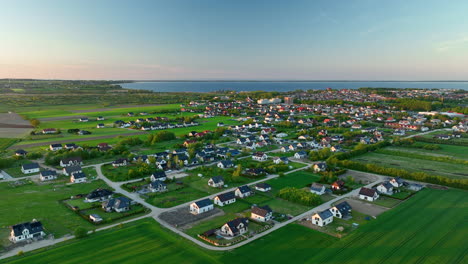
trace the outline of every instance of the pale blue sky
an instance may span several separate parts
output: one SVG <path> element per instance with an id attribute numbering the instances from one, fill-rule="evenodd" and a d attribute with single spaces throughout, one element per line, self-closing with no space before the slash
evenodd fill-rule
<path id="1" fill-rule="evenodd" d="M 388 1 L 366 0 L 320 1 L 282 1 L 278 0 L 260 1 L 169 0 L 165 1 L 118 1 L 114 0 L 46 1 L 0 0 L 1 11 L 0 24 L 0 78 L 10 77 L 80 79 L 329 79 L 392 80 L 468 80 L 468 1 L 460 0 L 443 1 L 433 0 Z"/>

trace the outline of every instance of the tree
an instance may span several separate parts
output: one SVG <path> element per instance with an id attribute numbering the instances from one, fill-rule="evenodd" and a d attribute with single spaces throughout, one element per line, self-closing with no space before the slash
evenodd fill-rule
<path id="1" fill-rule="evenodd" d="M 36 119 L 32 119 L 31 118 L 30 123 L 33 127 L 38 127 L 40 125 L 40 121 Z"/>
<path id="2" fill-rule="evenodd" d="M 75 231 L 74 234 L 76 238 L 83 238 L 87 236 L 88 234 L 88 233 L 86 229 L 82 227 L 78 227 Z"/>

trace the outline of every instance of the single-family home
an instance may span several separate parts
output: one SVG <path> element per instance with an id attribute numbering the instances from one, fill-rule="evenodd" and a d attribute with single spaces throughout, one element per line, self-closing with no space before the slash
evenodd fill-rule
<path id="1" fill-rule="evenodd" d="M 233 191 L 229 191 L 231 192 L 228 192 L 215 196 L 213 200 L 214 204 L 221 206 L 222 206 L 236 202 L 236 197 L 234 192 Z"/>
<path id="2" fill-rule="evenodd" d="M 57 179 L 57 172 L 54 170 L 45 170 L 40 172 L 40 180 L 43 181 L 53 180 Z"/>
<path id="3" fill-rule="evenodd" d="M 331 186 L 332 189 L 338 191 L 343 190 L 345 187 L 345 182 L 341 180 L 336 180 L 338 181 L 333 182 Z"/>
<path id="4" fill-rule="evenodd" d="M 390 182 L 386 181 L 377 186 L 377 191 L 382 194 L 391 195 L 393 194 L 393 186 Z"/>
<path id="5" fill-rule="evenodd" d="M 37 173 L 41 170 L 40 169 L 39 164 L 35 163 L 27 163 L 22 165 L 21 168 L 22 173 L 26 174 Z"/>
<path id="6" fill-rule="evenodd" d="M 167 190 L 167 186 L 164 182 L 157 180 L 153 181 L 148 185 L 149 192 L 162 192 Z"/>
<path id="7" fill-rule="evenodd" d="M 303 151 L 300 151 L 294 154 L 294 157 L 297 159 L 303 159 L 307 157 L 307 152 L 302 150 Z"/>
<path id="8" fill-rule="evenodd" d="M 82 172 L 73 172 L 70 177 L 70 182 L 75 183 L 79 183 L 86 182 L 86 175 Z"/>
<path id="9" fill-rule="evenodd" d="M 79 165 L 83 165 L 83 163 L 81 157 L 72 157 L 68 158 L 62 159 L 60 161 L 60 166 L 62 167 L 75 166 Z"/>
<path id="10" fill-rule="evenodd" d="M 329 208 L 328 209 L 321 212 L 317 213 L 312 216 L 312 224 L 318 225 L 318 226 L 322 227 L 329 224 L 333 222 L 333 215 Z"/>
<path id="11" fill-rule="evenodd" d="M 424 189 L 424 186 L 420 184 L 414 183 L 409 183 L 407 188 L 410 190 L 415 191 L 420 191 L 423 187 Z"/>
<path id="12" fill-rule="evenodd" d="M 367 188 L 366 187 L 362 187 L 359 192 L 359 198 L 365 200 L 370 201 L 374 201 L 378 199 L 379 197 L 379 195 L 376 190 Z"/>
<path id="13" fill-rule="evenodd" d="M 224 178 L 221 176 L 217 176 L 210 178 L 208 181 L 208 186 L 215 187 L 222 187 L 224 184 Z"/>
<path id="14" fill-rule="evenodd" d="M 116 212 L 121 213 L 119 212 L 124 212 L 130 210 L 130 207 L 131 201 L 129 198 L 125 197 L 117 197 L 119 198 L 115 198 L 109 199 L 109 200 L 102 203 L 102 208 L 107 212 L 115 211 Z"/>
<path id="15" fill-rule="evenodd" d="M 110 199 L 112 196 L 113 192 L 107 189 L 105 189 L 99 188 L 91 192 L 86 196 L 85 201 L 87 202 L 91 202 L 104 201 Z"/>
<path id="16" fill-rule="evenodd" d="M 315 194 L 319 195 L 323 195 L 325 193 L 326 189 L 324 185 L 322 184 L 317 183 L 313 183 L 310 188 L 310 191 Z"/>
<path id="17" fill-rule="evenodd" d="M 19 149 L 15 151 L 15 155 L 18 156 L 22 157 L 26 157 L 26 156 L 28 152 L 22 149 Z"/>
<path id="18" fill-rule="evenodd" d="M 313 165 L 314 172 L 321 172 L 326 171 L 327 167 L 327 164 L 324 162 L 318 162 Z"/>
<path id="19" fill-rule="evenodd" d="M 289 159 L 286 157 L 273 157 L 273 162 L 276 164 L 287 164 L 289 163 Z"/>
<path id="20" fill-rule="evenodd" d="M 77 165 L 78 166 L 72 166 L 64 167 L 63 170 L 63 174 L 67 176 L 71 176 L 72 173 L 77 172 L 82 172 L 82 170 L 81 166 Z"/>
<path id="21" fill-rule="evenodd" d="M 100 124 L 97 124 L 96 128 L 103 128 L 106 126 L 102 123 L 98 123 Z"/>
<path id="22" fill-rule="evenodd" d="M 42 225 L 40 221 L 33 220 L 32 222 L 27 222 L 11 226 L 10 229 L 10 235 L 9 240 L 14 243 L 15 243 L 30 239 L 37 239 L 41 238 L 45 236 L 45 233 Z"/>
<path id="23" fill-rule="evenodd" d="M 271 185 L 261 182 L 263 183 L 259 183 L 255 185 L 255 189 L 262 192 L 267 192 L 271 190 Z"/>
<path id="24" fill-rule="evenodd" d="M 258 161 L 266 161 L 268 157 L 264 152 L 257 152 L 252 155 L 252 159 Z"/>
<path id="25" fill-rule="evenodd" d="M 104 117 L 100 116 L 99 115 L 96 119 L 97 121 L 101 121 L 105 120 Z"/>
<path id="26" fill-rule="evenodd" d="M 165 171 L 160 170 L 162 171 L 157 171 L 151 174 L 153 175 L 150 176 L 150 180 L 153 181 L 159 180 L 160 181 L 165 181 L 167 180 L 167 176 L 165 172 Z"/>
<path id="27" fill-rule="evenodd" d="M 225 223 L 221 228 L 221 234 L 225 236 L 230 236 L 232 237 L 244 234 L 244 233 L 248 232 L 248 219 L 244 218 L 238 218 Z"/>
<path id="28" fill-rule="evenodd" d="M 53 151 L 57 151 L 62 149 L 62 147 L 63 149 L 62 144 L 50 144 L 49 147 L 50 150 Z"/>
<path id="29" fill-rule="evenodd" d="M 114 167 L 127 166 L 128 162 L 128 160 L 124 158 L 120 158 L 112 162 L 112 166 Z"/>
<path id="30" fill-rule="evenodd" d="M 249 196 L 252 195 L 252 191 L 249 186 L 246 185 L 238 187 L 235 191 L 235 195 L 240 198 L 244 198 Z"/>
<path id="31" fill-rule="evenodd" d="M 218 161 L 217 167 L 220 168 L 225 169 L 234 167 L 234 163 L 230 160 L 223 160 L 219 162 Z"/>
<path id="32" fill-rule="evenodd" d="M 57 129 L 53 128 L 45 128 L 47 129 L 43 129 L 42 132 L 44 134 L 54 134 L 58 132 Z"/>
<path id="33" fill-rule="evenodd" d="M 191 203 L 189 208 L 190 212 L 191 213 L 195 215 L 210 211 L 211 210 L 215 209 L 214 208 L 213 202 L 209 199 L 208 198 L 206 199 L 200 200 L 196 202 Z"/>
<path id="34" fill-rule="evenodd" d="M 400 177 L 393 177 L 395 178 L 391 178 L 389 182 L 391 183 L 389 184 L 392 184 L 394 188 L 397 188 L 403 186 L 404 182 Z"/>
<path id="35" fill-rule="evenodd" d="M 349 216 L 350 216 L 352 208 L 351 207 L 346 201 L 344 201 L 330 208 L 330 210 L 334 217 L 339 218 L 346 218 Z"/>
<path id="36" fill-rule="evenodd" d="M 104 220 L 102 218 L 100 215 L 96 214 L 91 214 L 90 216 L 89 214 L 89 219 L 93 222 L 98 223 Z"/>
<path id="37" fill-rule="evenodd" d="M 272 210 L 268 205 L 260 207 L 256 206 L 253 206 L 251 212 L 251 218 L 257 221 L 264 222 L 270 221 L 272 218 Z"/>

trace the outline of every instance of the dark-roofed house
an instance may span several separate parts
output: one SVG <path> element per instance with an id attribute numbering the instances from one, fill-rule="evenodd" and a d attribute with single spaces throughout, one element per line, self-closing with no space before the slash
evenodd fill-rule
<path id="1" fill-rule="evenodd" d="M 165 181 L 167 178 L 167 176 L 165 172 L 163 171 L 157 171 L 153 173 L 150 178 L 151 181 L 157 181 L 157 180 L 161 181 Z"/>
<path id="2" fill-rule="evenodd" d="M 80 157 L 70 157 L 72 158 L 67 158 L 60 160 L 60 166 L 62 167 L 75 166 L 79 165 L 83 165 L 82 158 Z"/>
<path id="3" fill-rule="evenodd" d="M 40 180 L 43 181 L 53 180 L 57 179 L 57 172 L 53 170 L 45 170 L 40 172 Z"/>
<path id="4" fill-rule="evenodd" d="M 338 180 L 334 182 L 331 186 L 332 189 L 335 190 L 342 190 L 346 187 L 343 186 L 345 186 L 345 182 L 341 180 Z"/>
<path id="5" fill-rule="evenodd" d="M 392 183 L 393 187 L 397 188 L 403 186 L 404 182 L 403 179 L 402 179 L 399 177 L 395 177 L 393 178 L 389 181 L 391 185 Z"/>
<path id="6" fill-rule="evenodd" d="M 221 227 L 221 233 L 222 235 L 234 237 L 234 236 L 241 235 L 247 232 L 248 230 L 248 219 L 246 218 L 238 218 L 228 222 Z"/>
<path id="7" fill-rule="evenodd" d="M 215 196 L 213 200 L 214 204 L 221 206 L 222 206 L 236 202 L 236 197 L 233 191 L 229 191 L 231 192 L 228 192 Z"/>
<path id="8" fill-rule="evenodd" d="M 208 186 L 215 187 L 222 187 L 224 184 L 224 178 L 221 176 L 217 176 L 210 178 L 208 181 Z"/>
<path id="9" fill-rule="evenodd" d="M 294 157 L 297 159 L 303 159 L 307 157 L 307 152 L 302 150 L 303 151 L 300 151 L 294 154 Z"/>
<path id="10" fill-rule="evenodd" d="M 195 215 L 203 213 L 214 209 L 214 207 L 213 202 L 209 199 L 208 198 L 206 199 L 200 200 L 196 202 L 191 203 L 190 206 L 190 213 L 194 214 Z"/>
<path id="11" fill-rule="evenodd" d="M 266 206 L 259 207 L 257 206 L 252 207 L 251 216 L 251 218 L 257 221 L 264 222 L 268 221 L 272 219 L 272 213 L 273 213 L 270 207 L 266 205 Z"/>
<path id="12" fill-rule="evenodd" d="M 240 198 L 244 198 L 249 196 L 252 195 L 252 192 L 249 186 L 246 185 L 238 187 L 235 191 L 235 195 Z"/>
<path id="13" fill-rule="evenodd" d="M 313 183 L 310 188 L 310 191 L 315 194 L 319 195 L 323 195 L 324 194 L 326 189 L 324 185 L 323 184 Z"/>
<path id="14" fill-rule="evenodd" d="M 255 189 L 262 192 L 267 192 L 271 190 L 271 185 L 261 182 L 263 183 L 259 183 L 255 185 Z"/>
<path id="15" fill-rule="evenodd" d="M 15 225 L 11 226 L 10 229 L 11 229 L 10 236 L 9 238 L 11 242 L 15 243 L 23 241 L 29 239 L 40 238 L 44 236 L 45 236 L 45 234 L 43 230 L 43 227 L 40 221 L 33 220 L 32 222 L 28 222 Z"/>
<path id="16" fill-rule="evenodd" d="M 319 163 L 315 163 L 313 166 L 314 171 L 317 172 L 321 172 L 326 170 L 327 168 L 327 166 L 325 162 L 317 162 Z"/>
<path id="17" fill-rule="evenodd" d="M 264 152 L 257 152 L 252 155 L 252 159 L 258 161 L 266 161 L 268 157 Z"/>
<path id="18" fill-rule="evenodd" d="M 62 149 L 62 147 L 63 149 L 62 144 L 50 144 L 49 147 L 50 150 L 53 151 L 57 151 Z"/>
<path id="19" fill-rule="evenodd" d="M 230 160 L 223 160 L 219 162 L 218 161 L 217 167 L 220 168 L 224 169 L 229 168 L 230 168 L 234 167 L 234 165 L 232 161 Z"/>
<path id="20" fill-rule="evenodd" d="M 393 194 L 393 186 L 390 182 L 386 181 L 377 186 L 377 191 L 382 194 L 391 195 Z"/>
<path id="21" fill-rule="evenodd" d="M 131 201 L 129 198 L 125 197 L 117 197 L 119 198 L 115 198 L 109 199 L 109 200 L 102 203 L 102 208 L 107 212 L 113 212 L 111 211 L 120 212 L 118 213 L 123 212 L 130 210 L 130 207 Z"/>
<path id="22" fill-rule="evenodd" d="M 344 201 L 330 208 L 330 210 L 334 217 L 339 218 L 346 218 L 349 216 L 350 216 L 352 208 L 351 207 L 346 201 Z"/>
<path id="23" fill-rule="evenodd" d="M 329 224 L 333 222 L 333 215 L 329 208 L 328 209 L 321 212 L 317 213 L 312 216 L 312 224 L 318 225 L 318 226 L 322 227 Z"/>
<path id="24" fill-rule="evenodd" d="M 64 167 L 63 170 L 63 174 L 67 176 L 71 176 L 72 173 L 77 172 L 82 172 L 82 170 L 81 166 L 77 165 L 79 166 L 72 166 Z"/>
<path id="25" fill-rule="evenodd" d="M 104 201 L 110 199 L 112 196 L 113 192 L 107 189 L 104 189 L 100 188 L 91 192 L 86 196 L 85 201 L 87 202 L 91 202 Z"/>
<path id="26" fill-rule="evenodd" d="M 148 185 L 148 187 L 149 191 L 154 192 L 162 192 L 167 190 L 167 186 L 164 182 L 157 180 L 153 181 Z"/>
<path id="27" fill-rule="evenodd" d="M 19 149 L 15 151 L 15 155 L 18 156 L 26 157 L 24 156 L 26 156 L 28 152 L 22 149 Z"/>
<path id="28" fill-rule="evenodd" d="M 70 177 L 70 182 L 75 183 L 81 183 L 86 182 L 86 175 L 82 172 L 73 172 Z"/>
<path id="29" fill-rule="evenodd" d="M 40 171 L 40 168 L 38 164 L 36 163 L 30 163 L 26 164 L 23 164 L 21 167 L 21 171 L 25 174 L 35 173 Z"/>
<path id="30" fill-rule="evenodd" d="M 282 164 L 287 164 L 289 163 L 289 159 L 286 157 L 273 157 L 273 161 L 275 164 L 279 164 L 284 163 Z"/>
<path id="31" fill-rule="evenodd" d="M 365 200 L 370 201 L 374 201 L 379 198 L 379 196 L 376 190 L 367 188 L 366 187 L 362 187 L 359 192 L 359 198 Z"/>
<path id="32" fill-rule="evenodd" d="M 127 166 L 128 162 L 128 160 L 124 158 L 118 158 L 118 159 L 112 162 L 112 166 L 114 167 Z"/>

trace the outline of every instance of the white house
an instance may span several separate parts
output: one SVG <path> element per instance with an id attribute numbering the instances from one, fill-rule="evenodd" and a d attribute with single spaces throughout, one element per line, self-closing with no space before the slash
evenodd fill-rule
<path id="1" fill-rule="evenodd" d="M 326 189 L 324 185 L 323 184 L 313 183 L 310 188 L 310 191 L 315 194 L 319 195 L 323 195 L 325 193 Z"/>
<path id="2" fill-rule="evenodd" d="M 241 235 L 247 232 L 248 232 L 248 220 L 245 218 L 239 218 L 232 220 L 223 225 L 220 230 L 222 235 L 234 237 L 235 236 Z"/>
<path id="3" fill-rule="evenodd" d="M 102 207 L 106 212 L 110 212 L 114 211 L 119 213 L 129 211 L 130 209 L 131 200 L 129 198 L 125 197 L 120 197 L 116 198 L 113 198 L 105 202 L 103 202 Z"/>
<path id="4" fill-rule="evenodd" d="M 41 238 L 46 235 L 45 234 L 43 230 L 43 227 L 40 221 L 33 220 L 32 222 L 28 222 L 11 226 L 10 229 L 10 235 L 9 240 L 14 243 L 15 243 L 30 239 L 36 239 Z"/>
<path id="5" fill-rule="evenodd" d="M 222 187 L 224 184 L 224 180 L 222 176 L 217 176 L 210 178 L 208 181 L 208 186 L 215 187 Z"/>
<path id="6" fill-rule="evenodd" d="M 359 198 L 365 200 L 370 201 L 374 201 L 378 199 L 379 197 L 379 196 L 376 190 L 363 187 L 362 187 L 359 192 Z"/>
<path id="7" fill-rule="evenodd" d="M 113 192 L 107 189 L 105 189 L 99 188 L 91 192 L 85 197 L 85 201 L 90 203 L 93 202 L 104 201 L 110 199 L 112 196 Z"/>
<path id="8" fill-rule="evenodd" d="M 312 224 L 318 225 L 318 226 L 322 227 L 329 224 L 333 222 L 333 215 L 329 208 L 319 213 L 314 214 L 312 217 Z"/>
<path id="9" fill-rule="evenodd" d="M 255 185 L 255 189 L 262 192 L 267 192 L 271 190 L 271 186 L 269 184 L 265 183 L 261 182 L 263 183 L 259 183 Z"/>
<path id="10" fill-rule="evenodd" d="M 57 151 L 62 149 L 63 148 L 62 144 L 51 144 L 50 146 L 49 144 L 49 149 L 52 151 Z"/>
<path id="11" fill-rule="evenodd" d="M 27 164 L 23 164 L 21 167 L 21 171 L 25 174 L 27 174 L 36 173 L 40 171 L 40 168 L 38 164 L 36 163 L 29 163 Z"/>
<path id="12" fill-rule="evenodd" d="M 74 157 L 70 158 L 62 159 L 60 161 L 60 166 L 62 167 L 75 166 L 79 165 L 83 165 L 83 163 L 81 157 Z"/>
<path id="13" fill-rule="evenodd" d="M 346 201 L 344 201 L 334 206 L 329 209 L 335 218 L 345 218 L 349 216 L 350 216 L 352 208 L 351 207 Z"/>
<path id="14" fill-rule="evenodd" d="M 249 196 L 253 194 L 252 193 L 251 188 L 246 185 L 238 187 L 235 191 L 235 195 L 240 198 L 244 198 Z"/>
<path id="15" fill-rule="evenodd" d="M 127 159 L 123 158 L 120 158 L 112 162 L 112 166 L 114 167 L 127 166 L 128 163 Z"/>
<path id="16" fill-rule="evenodd" d="M 231 191 L 232 192 L 227 192 L 216 196 L 213 200 L 214 204 L 221 206 L 222 206 L 236 202 L 236 198 L 235 193 Z"/>
<path id="17" fill-rule="evenodd" d="M 64 167 L 63 170 L 63 174 L 67 176 L 71 176 L 72 174 L 73 173 L 78 172 L 82 172 L 82 170 L 81 166 L 67 166 L 69 167 Z"/>
<path id="18" fill-rule="evenodd" d="M 158 172 L 154 172 L 150 177 L 150 179 L 153 183 L 153 181 L 165 181 L 167 178 L 167 176 L 165 172 L 163 171 L 156 171 Z"/>
<path id="19" fill-rule="evenodd" d="M 313 165 L 314 172 L 321 172 L 326 171 L 327 167 L 327 164 L 324 162 L 318 162 Z"/>
<path id="20" fill-rule="evenodd" d="M 154 192 L 162 192 L 167 190 L 167 186 L 164 182 L 157 180 L 153 181 L 148 185 L 148 187 L 149 191 Z"/>
<path id="21" fill-rule="evenodd" d="M 214 209 L 214 206 L 211 200 L 207 198 L 190 204 L 190 213 L 194 214 L 195 215 L 203 213 Z"/>
<path id="22" fill-rule="evenodd" d="M 81 183 L 86 182 L 87 178 L 86 180 L 86 175 L 82 172 L 73 172 L 70 177 L 70 182 L 75 183 Z"/>
<path id="23" fill-rule="evenodd" d="M 219 162 L 218 161 L 217 167 L 220 168 L 224 169 L 229 168 L 230 168 L 234 167 L 234 165 L 232 161 L 230 160 L 223 160 Z"/>
<path id="24" fill-rule="evenodd" d="M 389 183 L 393 185 L 394 188 L 397 188 L 403 186 L 404 182 L 400 177 L 396 177 L 391 179 L 390 179 Z"/>
<path id="25" fill-rule="evenodd" d="M 275 164 L 279 164 L 284 163 L 282 164 L 287 164 L 289 163 L 289 159 L 286 157 L 273 157 L 273 161 Z"/>
<path id="26" fill-rule="evenodd" d="M 261 152 L 257 152 L 252 155 L 252 159 L 258 161 L 266 161 L 268 157 L 265 153 Z"/>
<path id="27" fill-rule="evenodd" d="M 52 170 L 48 170 L 40 172 L 40 180 L 43 181 L 53 180 L 57 179 L 57 172 Z"/>
<path id="28" fill-rule="evenodd" d="M 294 157 L 297 159 L 303 159 L 307 157 L 307 152 L 305 151 L 300 151 L 296 153 L 295 152 Z"/>
<path id="29" fill-rule="evenodd" d="M 263 207 L 254 206 L 252 209 L 251 214 L 251 218 L 257 221 L 264 222 L 270 221 L 272 218 L 272 213 L 273 213 L 270 207 L 268 206 L 261 206 Z"/>
<path id="30" fill-rule="evenodd" d="M 92 222 L 96 222 L 97 223 L 103 221 L 102 217 L 97 214 L 91 214 L 90 216 L 89 214 L 89 218 Z"/>
<path id="31" fill-rule="evenodd" d="M 386 181 L 377 186 L 377 191 L 382 194 L 391 195 L 393 194 L 393 186 L 390 182 Z"/>

